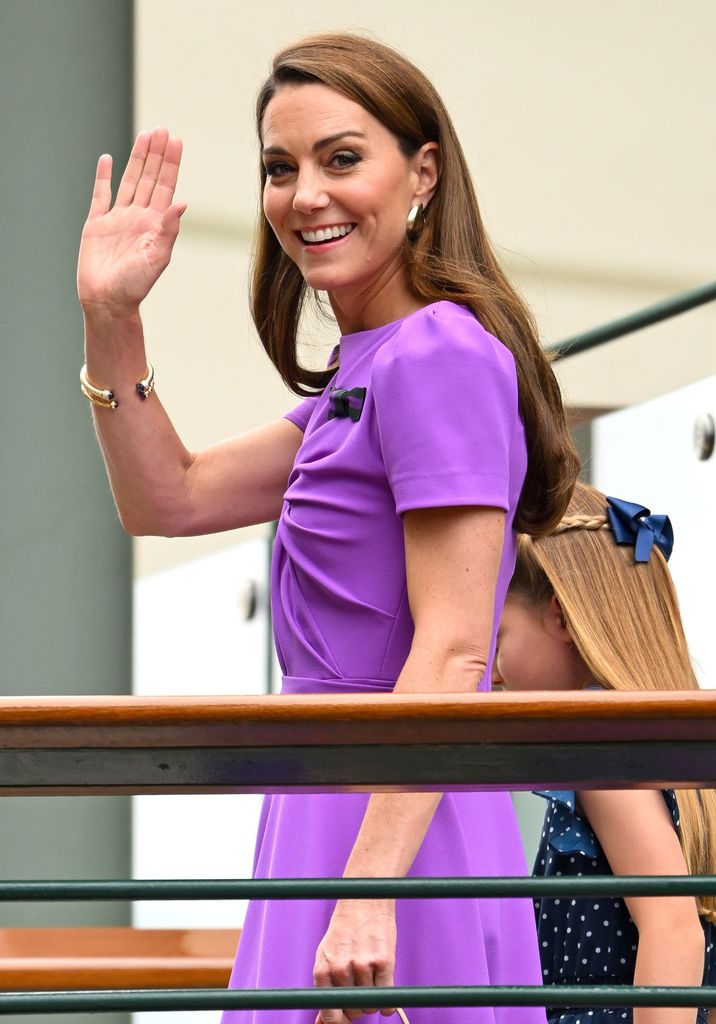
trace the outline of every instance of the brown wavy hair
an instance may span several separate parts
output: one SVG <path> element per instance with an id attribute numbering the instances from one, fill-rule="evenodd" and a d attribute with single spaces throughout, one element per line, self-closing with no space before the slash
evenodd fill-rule
<path id="1" fill-rule="evenodd" d="M 441 156 L 440 178 L 420 238 L 413 244 L 404 242 L 405 278 L 415 296 L 426 303 L 447 299 L 469 307 L 483 326 L 509 349 L 515 360 L 521 413 L 527 437 L 528 469 L 515 519 L 516 529 L 537 536 L 548 532 L 559 522 L 567 506 L 579 468 L 578 458 L 565 422 L 560 390 L 550 365 L 539 344 L 534 319 L 500 268 L 485 232 L 466 160 L 445 106 L 427 77 L 400 53 L 369 38 L 351 34 L 325 34 L 306 38 L 280 51 L 273 60 L 271 74 L 261 89 L 256 104 L 256 122 L 260 143 L 264 113 L 269 102 L 282 86 L 319 82 L 358 103 L 393 133 L 404 156 L 411 157 L 425 142 L 438 142 Z M 297 267 L 284 252 L 262 212 L 257 225 L 251 287 L 252 316 L 267 353 L 288 386 L 300 396 L 325 388 L 338 366 L 317 372 L 300 366 L 296 349 L 299 322 L 308 289 Z M 267 174 L 261 164 L 261 188 Z"/>
<path id="2" fill-rule="evenodd" d="M 606 518 L 606 496 L 591 486 L 578 481 L 566 516 L 551 535 L 536 539 L 520 535 L 515 573 L 510 584 L 510 593 L 539 606 L 555 595 L 559 602 L 569 634 L 593 677 L 606 688 L 622 691 L 693 690 L 699 687 L 691 662 L 680 614 L 678 600 L 666 561 L 655 546 L 647 563 L 636 563 L 631 545 L 617 545 Z M 716 791 L 710 790 L 679 790 L 676 795 L 680 818 L 680 839 L 690 874 L 716 874 Z M 716 923 L 716 896 L 698 898 L 699 913 Z"/>

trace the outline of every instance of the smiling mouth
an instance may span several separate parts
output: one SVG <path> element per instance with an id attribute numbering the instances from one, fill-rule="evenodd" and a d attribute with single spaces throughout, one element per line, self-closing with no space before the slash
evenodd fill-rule
<path id="1" fill-rule="evenodd" d="M 319 245 L 331 242 L 348 234 L 354 229 L 355 224 L 345 224 L 341 225 L 329 226 L 315 230 L 301 230 L 298 233 L 304 242 L 309 245 Z"/>

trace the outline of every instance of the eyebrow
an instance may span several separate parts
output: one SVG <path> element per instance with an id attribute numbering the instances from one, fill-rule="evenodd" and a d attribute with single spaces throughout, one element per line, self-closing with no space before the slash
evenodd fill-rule
<path id="1" fill-rule="evenodd" d="M 312 145 L 311 149 L 314 154 L 327 146 L 335 143 L 347 137 L 366 138 L 365 134 L 359 131 L 353 130 L 349 130 L 340 132 L 317 141 Z M 290 153 L 285 149 L 278 146 L 272 146 L 262 149 L 262 156 L 286 156 Z"/>

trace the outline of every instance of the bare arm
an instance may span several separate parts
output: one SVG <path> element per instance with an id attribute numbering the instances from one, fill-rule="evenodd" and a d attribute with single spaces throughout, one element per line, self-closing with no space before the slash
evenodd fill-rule
<path id="1" fill-rule="evenodd" d="M 132 535 L 186 536 L 212 533 L 277 519 L 291 469 L 302 438 L 302 432 L 289 420 L 279 420 L 194 454 L 186 450 L 155 392 L 143 402 L 134 394 L 134 384 L 144 373 L 145 359 L 139 313 L 125 319 L 109 318 L 97 329 L 97 311 L 86 316 L 88 374 L 92 383 L 111 385 L 120 404 L 116 410 L 92 407 L 93 419 L 118 512 L 124 528 Z"/>
<path id="2" fill-rule="evenodd" d="M 586 791 L 579 794 L 580 803 L 604 850 L 614 874 L 661 875 L 687 875 L 688 871 L 680 844 L 662 795 L 657 791 Z M 697 986 L 702 982 L 704 963 L 704 936 L 694 898 L 670 897 L 629 898 L 625 901 L 639 933 L 639 939 L 634 978 L 634 985 Z M 634 1024 L 695 1024 L 696 1009 L 634 1008 Z"/>
<path id="3" fill-rule="evenodd" d="M 93 407 L 94 422 L 122 524 L 130 533 L 175 536 L 214 532 L 271 520 L 279 514 L 282 496 L 302 435 L 292 423 L 282 420 L 195 454 L 187 451 L 155 393 L 143 402 L 137 396 L 134 385 L 145 376 L 147 365 L 139 306 L 170 261 L 185 204 L 173 202 L 181 156 L 181 141 L 170 138 L 164 128 L 138 135 L 114 201 L 111 195 L 111 157 L 105 155 L 99 159 L 91 208 L 83 231 L 78 264 L 78 292 L 85 319 L 85 348 L 88 379 L 96 387 L 112 390 L 119 404 L 116 410 Z"/>
<path id="4" fill-rule="evenodd" d="M 486 669 L 492 630 L 495 590 L 504 536 L 504 513 L 499 509 L 470 507 L 413 511 L 404 515 L 408 591 L 415 630 L 411 651 L 395 687 L 395 693 L 474 692 Z M 317 953 L 314 976 L 317 985 L 392 985 L 395 948 L 395 901 L 343 901 L 338 902 L 328 931 Z M 345 870 L 345 877 L 404 876 L 413 864 L 442 795 L 417 792 L 413 794 L 376 794 L 371 796 L 363 822 Z M 324 1010 L 318 1017 L 327 1024 L 339 1024 L 358 1015 L 357 1011 Z"/>

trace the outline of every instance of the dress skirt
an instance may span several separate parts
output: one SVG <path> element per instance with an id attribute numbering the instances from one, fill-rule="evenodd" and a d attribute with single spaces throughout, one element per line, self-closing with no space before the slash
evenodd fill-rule
<path id="1" fill-rule="evenodd" d="M 396 986 L 541 984 L 533 905 L 529 899 L 465 899 L 406 899 L 397 901 Z M 292 794 L 266 796 L 259 825 L 254 870 L 254 877 L 341 877 L 370 799 L 367 794 Z M 526 875 L 526 866 L 510 795 L 498 792 L 444 793 L 409 876 L 467 876 Z M 315 952 L 326 931 L 335 905 L 333 900 L 250 902 L 230 983 L 230 988 L 312 988 Z M 408 1013 L 411 1024 L 545 1024 L 544 1010 L 540 1008 L 413 1008 Z M 314 1024 L 316 1010 L 247 1011 L 225 1011 L 222 1024 Z M 387 1018 L 372 1014 L 360 1019 L 376 1023 Z M 335 681 L 325 688 L 335 693 Z"/>

